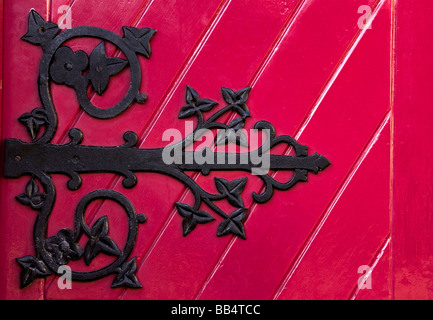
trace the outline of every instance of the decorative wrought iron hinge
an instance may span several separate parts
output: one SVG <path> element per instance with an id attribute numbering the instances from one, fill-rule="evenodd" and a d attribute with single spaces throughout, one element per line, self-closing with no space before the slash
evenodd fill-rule
<path id="1" fill-rule="evenodd" d="M 112 147 L 82 145 L 83 133 L 75 127 L 69 131 L 70 142 L 62 145 L 51 144 L 57 125 L 57 117 L 50 89 L 50 83 L 63 84 L 75 89 L 80 106 L 91 116 L 102 119 L 110 119 L 125 111 L 133 102 L 144 103 L 147 95 L 140 92 L 141 71 L 137 53 L 149 58 L 151 54 L 150 41 L 157 30 L 146 28 L 123 27 L 123 37 L 109 31 L 94 27 L 77 27 L 60 32 L 56 24 L 46 21 L 33 9 L 29 14 L 28 31 L 21 39 L 42 47 L 43 51 L 39 71 L 39 93 L 42 106 L 22 115 L 19 120 L 27 129 L 33 141 L 28 143 L 15 139 L 5 139 L 5 163 L 4 174 L 6 178 L 18 178 L 24 175 L 31 175 L 24 192 L 16 197 L 19 202 L 39 212 L 33 234 L 36 256 L 28 255 L 16 260 L 21 267 L 21 288 L 26 287 L 36 278 L 48 276 L 52 273 L 59 274 L 59 268 L 72 260 L 83 259 L 88 266 L 99 253 L 115 256 L 115 261 L 100 269 L 87 272 L 72 271 L 72 280 L 89 281 L 116 274 L 112 287 L 126 286 L 136 288 L 142 287 L 136 276 L 136 260 L 130 257 L 135 241 L 139 224 L 144 223 L 147 218 L 142 214 L 137 214 L 131 202 L 119 192 L 107 189 L 91 191 L 79 203 L 75 212 L 75 230 L 64 228 L 55 235 L 47 237 L 48 221 L 55 202 L 55 187 L 50 174 L 64 174 L 71 177 L 66 186 L 71 190 L 78 190 L 82 183 L 80 174 L 106 172 L 119 174 L 124 177 L 122 183 L 125 188 L 132 188 L 137 184 L 136 172 L 154 172 L 166 175 L 178 180 L 191 190 L 194 197 L 194 204 L 174 203 L 182 219 L 183 235 L 188 235 L 198 225 L 215 220 L 214 215 L 200 208 L 204 202 L 222 221 L 218 225 L 217 236 L 233 235 L 246 239 L 244 223 L 247 209 L 244 205 L 242 194 L 246 186 L 247 176 L 230 181 L 223 178 L 214 178 L 217 194 L 207 192 L 185 172 L 201 172 L 204 176 L 214 171 L 236 170 L 256 174 L 264 183 L 264 192 L 252 194 L 254 202 L 264 203 L 272 197 L 274 189 L 287 190 L 298 182 L 307 180 L 308 172 L 318 173 L 330 164 L 326 158 L 317 154 L 308 155 L 306 146 L 300 144 L 288 135 L 277 136 L 273 127 L 268 121 L 258 121 L 253 129 L 267 133 L 262 145 L 248 152 L 218 152 L 207 147 L 197 151 L 187 151 L 188 147 L 209 130 L 219 130 L 215 140 L 215 145 L 237 144 L 248 148 L 248 142 L 243 129 L 250 112 L 246 104 L 251 88 L 247 87 L 237 91 L 222 87 L 222 96 L 227 106 L 205 117 L 218 104 L 213 100 L 203 98 L 193 89 L 187 85 L 185 98 L 186 103 L 180 110 L 179 119 L 197 117 L 195 129 L 178 142 L 163 148 L 143 149 L 136 147 L 139 141 L 138 135 L 130 131 L 124 132 L 124 145 Z M 121 205 L 126 213 L 129 225 L 127 241 L 122 250 L 108 234 L 109 225 L 107 216 L 100 217 L 92 226 L 87 225 L 84 215 L 87 205 L 98 199 L 110 199 Z M 108 109 L 102 109 L 92 104 L 87 94 L 90 85 L 99 96 L 104 93 L 111 78 L 126 67 L 130 68 L 131 76 L 129 90 L 118 104 Z M 102 40 L 89 55 L 82 50 L 74 51 L 64 44 L 69 40 L 78 37 L 98 38 Z M 105 42 L 113 44 L 123 53 L 126 59 L 105 56 Z M 295 172 L 288 182 L 278 182 L 269 172 L 288 170 Z M 281 155 L 269 153 L 277 144 L 286 144 L 293 149 L 295 155 Z M 225 199 L 235 209 L 229 213 L 221 209 L 215 202 Z M 237 116 L 227 124 L 218 120 L 231 112 Z M 77 242 L 84 236 L 89 239 L 83 249 Z"/>

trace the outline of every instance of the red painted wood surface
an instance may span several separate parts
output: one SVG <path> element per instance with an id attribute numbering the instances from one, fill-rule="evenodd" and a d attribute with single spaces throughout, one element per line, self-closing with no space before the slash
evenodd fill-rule
<path id="1" fill-rule="evenodd" d="M 424 37 L 433 31 L 433 22 L 421 12 L 431 12 L 433 4 L 426 1 L 409 4 L 401 3 L 396 13 L 397 26 L 395 46 L 399 49 L 395 51 L 396 70 L 394 114 L 393 174 L 395 178 L 393 188 L 393 222 L 394 240 L 392 245 L 393 267 L 393 298 L 398 299 L 433 299 L 433 279 L 432 275 L 433 251 L 433 234 L 432 215 L 433 211 L 431 178 L 433 173 L 430 166 L 431 162 L 429 158 L 433 148 L 433 144 L 429 138 L 432 125 L 433 113 L 433 93 L 431 89 L 433 82 L 431 75 L 433 68 L 433 63 L 430 57 L 433 52 L 433 44 Z M 417 156 L 408 154 L 413 150 L 418 150 L 423 155 Z M 409 33 L 409 27 L 413 30 L 423 30 L 419 33 Z"/>
<path id="2" fill-rule="evenodd" d="M 427 13 L 433 5 L 426 0 L 411 2 L 388 0 L 208 0 L 169 1 L 143 0 L 108 2 L 76 0 L 26 0 L 16 1 L 4 0 L 4 29 L 2 91 L 1 138 L 18 138 L 28 142 L 27 130 L 16 121 L 19 116 L 40 105 L 37 90 L 37 82 L 40 48 L 21 41 L 20 37 L 27 31 L 27 15 L 32 7 L 47 19 L 57 23 L 62 15 L 58 7 L 68 4 L 72 17 L 72 27 L 86 25 L 101 27 L 120 34 L 122 26 L 150 27 L 158 30 L 151 43 L 153 56 L 148 60 L 141 57 L 142 75 L 141 89 L 149 98 L 144 105 L 135 104 L 123 114 L 109 121 L 92 118 L 80 109 L 73 89 L 53 84 L 53 95 L 60 123 L 53 143 L 67 143 L 67 131 L 75 126 L 84 132 L 83 144 L 110 146 L 122 144 L 122 133 L 128 130 L 138 132 L 142 148 L 163 147 L 162 134 L 166 128 L 184 129 L 185 122 L 176 118 L 183 104 L 187 84 L 205 97 L 223 103 L 219 88 L 228 87 L 237 90 L 247 86 L 253 87 L 247 103 L 251 112 L 246 130 L 259 120 L 267 120 L 275 126 L 278 135 L 288 134 L 309 147 L 309 153 L 320 152 L 333 164 L 317 176 L 310 174 L 308 181 L 284 192 L 276 191 L 269 202 L 259 205 L 253 203 L 251 193 L 263 188 L 261 180 L 253 176 L 248 178 L 245 201 L 248 211 L 245 225 L 247 240 L 228 236 L 216 238 L 217 221 L 202 225 L 186 237 L 182 236 L 181 219 L 174 206 L 175 202 L 192 203 L 191 193 L 179 182 L 159 174 L 139 173 L 137 187 L 125 189 L 115 174 L 83 174 L 82 188 L 73 192 L 66 188 L 67 176 L 52 175 L 57 191 L 56 203 L 49 221 L 48 236 L 55 235 L 60 228 L 73 228 L 74 208 L 86 193 L 103 188 L 111 188 L 128 196 L 138 212 L 145 213 L 149 220 L 140 228 L 132 256 L 136 256 L 141 289 L 110 289 L 113 276 L 89 283 L 74 282 L 71 290 L 59 290 L 56 275 L 37 280 L 29 288 L 19 289 L 20 268 L 14 259 L 34 252 L 32 234 L 36 212 L 14 200 L 25 186 L 27 177 L 14 180 L 0 179 L 0 299 L 379 299 L 432 298 L 433 292 L 432 275 L 432 191 L 428 158 L 431 144 L 433 64 L 429 59 L 433 49 L 428 37 L 433 27 Z M 110 220 L 110 236 L 119 243 L 125 240 L 126 223 L 120 210 L 111 200 L 90 205 L 85 214 L 89 224 L 106 214 Z M 127 72 L 114 77 L 103 97 L 90 93 L 93 104 L 109 105 L 121 98 L 129 83 Z M 360 6 L 371 7 L 371 29 L 359 29 Z M 75 50 L 82 49 L 90 53 L 98 41 L 77 39 L 67 43 Z M 194 178 L 210 192 L 215 191 L 213 175 L 194 174 Z M 371 288 L 360 289 L 358 282 L 365 274 L 358 269 L 363 266 L 369 269 Z M 90 264 L 94 269 L 104 266 L 111 258 L 101 256 Z M 217 173 L 229 179 L 241 177 L 242 173 Z M 74 262 L 74 270 L 87 270 L 83 262 Z M 275 177 L 280 181 L 287 180 L 288 175 L 280 172 Z M 107 55 L 120 55 L 112 47 L 107 46 Z"/>

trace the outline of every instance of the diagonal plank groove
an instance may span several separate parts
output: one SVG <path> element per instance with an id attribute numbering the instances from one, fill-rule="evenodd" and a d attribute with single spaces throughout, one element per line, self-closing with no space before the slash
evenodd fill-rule
<path id="1" fill-rule="evenodd" d="M 357 44 L 357 41 L 355 41 L 355 44 Z M 340 69 L 342 68 L 342 65 L 340 65 L 341 67 Z M 173 215 L 174 213 L 172 213 Z M 219 264 L 217 263 L 217 265 Z M 383 4 L 383 2 L 382 3 Z M 376 12 L 377 12 L 377 11 Z M 350 50 L 349 51 L 350 51 Z M 351 53 L 351 52 L 350 52 Z M 233 240 L 234 241 L 234 240 Z M 212 274 L 212 273 L 211 273 Z"/>
<path id="2" fill-rule="evenodd" d="M 190 67 L 199 54 L 201 49 L 200 48 L 195 56 L 195 51 L 192 51 L 190 56 L 185 61 L 186 65 L 182 65 L 182 69 L 180 69 L 170 84 L 158 105 L 158 107 L 152 115 L 151 120 L 152 126 L 145 126 L 144 131 L 141 135 L 141 141 L 145 140 L 145 139 L 162 113 L 165 107 Z M 301 123 L 296 135 L 297 139 L 301 135 L 305 128 L 308 126 L 309 122 L 314 115 L 321 102 L 326 95 L 335 80 L 338 76 L 346 61 L 350 57 L 351 53 L 346 50 L 343 56 L 344 58 L 337 64 L 336 71 L 334 71 L 323 90 L 321 91 L 319 96 L 307 115 Z M 251 86 L 255 85 L 256 82 L 269 63 L 286 33 L 287 32 L 281 31 L 272 45 L 273 48 L 267 52 L 253 76 L 250 82 Z M 175 211 L 173 212 L 166 221 L 164 226 L 154 240 L 152 245 L 142 260 L 144 262 L 147 256 L 152 250 L 164 232 L 166 227 L 174 217 Z M 230 249 L 236 238 L 232 238 L 223 254 L 220 258 L 219 263 L 223 261 L 226 254 Z M 351 43 L 350 48 L 354 50 L 362 35 L 357 35 L 356 40 Z M 120 178 L 115 177 L 112 181 L 112 189 L 116 184 Z M 283 28 L 287 28 L 288 29 L 293 22 L 287 22 Z M 186 188 L 182 196 L 183 199 L 189 191 Z M 251 212 L 255 210 L 255 205 L 253 203 L 250 207 Z M 195 48 L 199 48 L 202 44 L 198 43 Z M 299 1 L 298 5 L 298 9 L 302 6 Z M 119 297 L 122 298 L 124 293 Z"/>
<path id="3" fill-rule="evenodd" d="M 373 7 L 373 11 L 371 17 L 366 25 L 363 29 L 358 31 L 354 38 L 342 56 L 334 71 L 331 75 L 329 79 L 323 89 L 320 93 L 316 101 L 300 125 L 295 135 L 295 139 L 299 139 L 302 134 L 312 118 L 331 87 L 341 72 L 341 71 L 346 64 L 352 54 L 365 34 L 369 27 L 375 19 L 378 13 L 382 7 L 386 0 L 378 0 Z"/>
<path id="4" fill-rule="evenodd" d="M 341 58 L 328 79 L 318 97 L 299 126 L 294 137 L 298 140 L 302 134 L 319 107 L 321 103 L 339 75 L 352 54 L 361 40 L 366 31 L 368 26 L 367 27 L 358 31 L 344 52 Z M 211 272 L 203 286 L 196 297 L 198 300 L 206 288 L 206 287 L 221 264 L 233 244 L 237 239 L 233 237 Z M 369 22 L 370 25 L 374 20 L 381 8 L 385 2 L 385 0 L 378 0 L 373 7 L 373 13 Z M 245 225 L 247 224 L 249 219 L 258 204 L 253 202 L 248 209 L 249 215 L 246 216 Z M 288 155 L 292 148 L 289 147 L 285 149 L 284 154 Z M 385 117 L 385 120 L 389 119 L 389 111 Z M 258 78 L 255 78 L 252 84 L 255 84 Z M 275 177 L 276 173 L 275 171 L 271 177 Z M 262 71 L 256 75 L 259 76 L 264 71 Z M 283 34 L 286 34 L 288 30 L 286 30 Z M 383 126 L 386 124 L 386 120 L 383 124 Z M 261 193 L 264 189 L 264 186 L 261 191 Z M 270 63 L 268 60 L 266 64 Z M 384 128 L 380 126 L 381 130 Z"/>
<path id="5" fill-rule="evenodd" d="M 362 279 L 361 283 L 363 283 L 370 277 L 383 255 L 389 244 L 391 240 L 391 234 L 388 234 L 385 239 L 383 243 L 380 246 L 374 255 L 372 260 L 369 262 L 370 270 L 366 273 Z M 349 300 L 355 300 L 360 290 L 361 290 L 358 284 L 356 284 L 353 290 L 349 296 Z"/>
<path id="6" fill-rule="evenodd" d="M 309 0 L 300 0 L 297 4 L 292 13 L 287 19 L 280 31 L 259 65 L 249 82 L 247 86 L 253 88 L 259 79 L 270 63 L 281 44 L 284 38 L 285 38 L 299 16 L 299 15 L 309 3 Z M 236 116 L 236 112 L 231 112 L 226 122 L 226 124 L 230 123 Z M 198 173 L 195 175 L 198 176 L 202 174 Z"/>
<path id="7" fill-rule="evenodd" d="M 277 49 L 282 39 L 287 33 L 297 16 L 302 6 L 309 0 L 299 0 L 291 15 L 286 20 L 264 57 L 257 68 L 249 82 L 252 85 L 256 80 L 268 63 Z M 169 218 L 165 221 L 164 225 L 153 240 L 151 245 L 142 259 L 137 268 L 139 270 L 154 248 L 163 234 L 169 224 L 176 215 L 177 210 L 174 207 L 171 213 L 170 212 Z M 169 94 L 165 94 L 166 98 L 163 106 L 165 106 L 171 98 L 175 90 L 179 85 L 188 70 L 182 70 L 182 74 L 174 85 Z M 190 191 L 185 187 L 179 200 L 182 201 Z M 127 290 L 126 288 L 118 298 L 122 299 Z M 197 173 L 193 177 L 194 181 L 202 174 Z M 226 122 L 228 123 L 235 114 L 233 112 Z M 152 127 L 148 127 L 145 134 L 147 134 L 151 131 Z M 225 11 L 229 3 L 225 5 L 224 11 Z M 160 115 L 163 108 L 158 108 L 158 112 L 161 109 Z M 221 15 L 218 19 L 218 22 L 221 18 Z M 195 61 L 196 56 L 194 58 Z"/>
<path id="8" fill-rule="evenodd" d="M 168 102 L 189 68 L 198 55 L 207 40 L 214 29 L 217 23 L 224 13 L 231 1 L 232 0 L 222 0 L 222 1 L 216 10 L 213 17 L 210 22 L 203 31 L 193 49 L 187 57 L 165 92 L 151 116 L 149 118 L 148 123 L 144 126 L 144 130 L 140 133 L 139 146 L 141 145 L 161 115 Z M 114 189 L 121 179 L 120 177 L 113 177 L 109 186 L 108 189 Z M 103 205 L 105 201 L 103 201 L 91 216 L 90 221 L 98 214 L 99 210 Z"/>
<path id="9" fill-rule="evenodd" d="M 307 0 L 300 0 L 297 5 L 293 13 L 289 17 L 283 27 L 279 33 L 257 69 L 252 78 L 249 82 L 251 87 L 253 86 L 259 76 L 263 71 L 277 49 L 280 43 L 282 38 L 286 35 L 290 27 L 295 19 L 294 18 L 299 12 L 301 7 L 305 4 Z M 171 213 L 164 226 L 156 237 L 153 243 L 148 252 L 144 257 L 143 262 L 164 232 L 164 231 L 170 222 L 176 214 L 177 210 L 174 208 Z M 182 202 L 190 191 L 188 188 L 184 188 L 184 190 L 181 195 L 178 202 Z M 229 123 L 236 114 L 233 112 L 226 122 Z M 195 181 L 202 173 L 196 173 L 192 176 Z M 146 130 L 148 134 L 151 130 Z M 179 87 L 177 83 L 176 88 Z M 171 93 L 170 99 L 172 95 Z"/>
<path id="10" fill-rule="evenodd" d="M 65 130 L 61 134 L 61 145 L 67 142 L 69 138 L 68 133 L 70 129 L 74 127 L 80 120 L 85 113 L 85 111 L 81 108 L 79 108 L 76 113 L 76 114 L 72 119 L 69 124 L 65 126 Z M 143 17 L 153 2 L 153 0 L 144 0 L 140 6 L 140 9 L 138 10 L 136 15 L 128 25 L 134 27 L 136 27 Z M 92 101 L 96 95 L 96 91 L 92 88 L 90 94 L 89 100 Z M 119 57 L 121 52 L 117 47 L 112 55 L 114 57 Z M 75 0 L 70 5 L 72 9 Z"/>
<path id="11" fill-rule="evenodd" d="M 170 99 L 179 85 L 181 81 L 199 54 L 201 50 L 210 36 L 231 2 L 231 0 L 222 0 L 213 15 L 209 22 L 204 29 L 192 49 L 169 85 L 151 116 L 149 118 L 148 123 L 144 126 L 144 130 L 140 135 L 139 145 L 141 145 L 145 139 L 147 135 L 151 130 L 161 114 Z M 153 0 L 150 1 L 146 0 L 146 4 L 139 18 L 134 20 L 136 25 L 139 23 L 147 11 L 149 7 L 153 2 Z M 105 201 L 101 201 L 101 202 L 91 215 L 88 220 L 92 221 L 102 207 Z M 119 182 L 121 178 L 119 177 L 113 177 L 111 181 L 109 189 L 113 189 Z M 64 140 L 66 140 L 67 132 L 70 128 L 68 128 L 64 134 Z M 83 115 L 85 111 L 79 110 L 79 116 Z M 75 119 L 72 125 L 76 123 L 80 119 Z M 54 280 L 54 278 L 49 285 L 50 286 Z"/>
<path id="12" fill-rule="evenodd" d="M 383 119 L 360 154 L 352 167 L 335 193 L 328 206 L 316 224 L 305 242 L 299 252 L 298 252 L 288 270 L 284 279 L 276 291 L 273 298 L 275 300 L 278 298 L 302 261 L 303 258 L 318 234 L 337 203 L 363 162 L 377 141 L 384 128 L 388 124 L 391 114 L 391 110 L 388 110 Z"/>
<path id="13" fill-rule="evenodd" d="M 74 4 L 76 0 L 70 0 L 72 1 L 68 4 L 69 8 L 69 12 L 72 8 L 72 7 Z M 64 22 L 66 18 L 66 14 L 65 14 L 62 19 L 59 19 L 58 24 L 60 24 L 64 23 Z M 52 21 L 52 17 L 50 17 L 49 21 L 55 22 L 56 21 Z M 51 14 L 53 9 L 53 8 L 51 6 L 50 11 Z"/>
<path id="14" fill-rule="evenodd" d="M 268 66 L 270 62 L 273 58 L 279 47 L 280 47 L 283 40 L 285 38 L 297 19 L 299 15 L 304 9 L 307 4 L 308 4 L 308 0 L 300 0 L 295 7 L 291 15 L 287 18 L 280 31 L 271 45 L 268 51 L 251 79 L 247 86 L 254 87 L 260 77 Z"/>
<path id="15" fill-rule="evenodd" d="M 65 131 L 61 135 L 61 144 L 66 143 L 68 139 L 68 134 L 69 130 L 75 126 L 75 125 L 85 113 L 83 109 L 79 108 L 72 120 L 69 124 L 65 126 Z M 147 10 L 153 2 L 153 0 L 143 0 L 140 6 L 140 9 L 129 25 L 130 26 L 136 26 L 139 22 Z M 46 0 L 50 2 L 49 10 L 47 14 L 47 21 L 51 21 L 52 17 L 52 0 Z M 50 282 L 48 279 L 44 279 L 44 281 L 49 282 L 45 286 L 44 295 L 45 296 L 49 287 L 50 287 L 55 280 L 54 277 Z M 119 56 L 121 50 L 116 49 L 112 56 Z M 92 100 L 96 93 L 92 88 L 90 100 Z M 77 0 L 72 0 L 69 6 L 71 7 L 71 11 L 73 6 Z M 102 205 L 101 203 L 95 211 L 95 214 Z M 114 186 L 114 178 L 112 184 Z"/>
<path id="16" fill-rule="evenodd" d="M 155 110 L 154 114 L 151 117 L 151 121 L 144 127 L 144 131 L 140 135 L 140 145 L 142 144 L 162 114 L 184 77 L 198 56 L 212 33 L 229 6 L 232 0 L 223 0 L 215 12 L 209 23 L 203 31 L 190 53 L 185 60 L 183 64 L 163 95 Z"/>
<path id="17" fill-rule="evenodd" d="M 325 84 L 324 88 L 322 89 L 313 105 L 307 113 L 305 117 L 298 127 L 294 136 L 295 139 L 298 140 L 308 125 L 311 120 L 318 109 L 321 103 L 337 78 L 341 72 L 346 63 L 347 62 L 359 43 L 368 28 L 366 26 L 362 31 L 358 31 L 352 40 L 350 44 L 343 54 L 339 62 L 332 73 L 329 79 Z M 369 21 L 369 25 L 371 25 L 380 9 L 386 0 L 377 0 L 377 1 L 374 7 L 374 11 Z M 285 155 L 288 155 L 292 149 L 291 147 L 287 147 L 284 152 Z M 271 176 L 274 178 L 277 172 L 273 172 Z M 261 191 L 262 192 L 264 190 L 264 186 Z"/>
<path id="18" fill-rule="evenodd" d="M 257 81 L 263 73 L 267 67 L 274 56 L 275 53 L 278 49 L 282 41 L 288 33 L 291 28 L 297 19 L 299 15 L 304 7 L 308 2 L 307 0 L 299 1 L 296 7 L 293 12 L 287 19 L 274 41 L 271 46 L 266 55 L 263 59 L 253 76 L 249 82 L 249 86 L 253 88 Z M 235 237 L 232 237 L 229 243 L 220 257 L 198 293 L 195 298 L 197 301 L 200 297 L 207 285 L 221 264 L 236 239 Z M 248 214 L 245 221 L 247 221 L 252 208 L 253 208 L 258 204 L 253 202 L 247 210 Z M 228 123 L 232 120 L 235 114 L 231 114 L 227 122 Z M 172 214 L 176 214 L 174 210 Z"/>

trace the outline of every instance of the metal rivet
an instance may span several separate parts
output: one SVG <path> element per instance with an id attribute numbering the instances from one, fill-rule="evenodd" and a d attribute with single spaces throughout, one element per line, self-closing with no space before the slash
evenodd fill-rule
<path id="1" fill-rule="evenodd" d="M 66 62 L 64 66 L 66 70 L 71 71 L 73 68 L 73 64 L 70 62 Z"/>

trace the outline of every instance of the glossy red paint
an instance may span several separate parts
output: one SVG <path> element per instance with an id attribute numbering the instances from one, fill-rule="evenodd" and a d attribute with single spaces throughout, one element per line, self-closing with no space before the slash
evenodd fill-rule
<path id="1" fill-rule="evenodd" d="M 431 89 L 433 64 L 430 57 L 433 51 L 433 45 L 426 37 L 433 29 L 433 22 L 422 13 L 432 10 L 432 3 L 426 1 L 409 4 L 400 1 L 396 11 L 396 20 L 395 57 L 396 65 L 395 84 L 393 156 L 393 230 L 392 255 L 393 279 L 393 298 L 398 299 L 433 299 L 433 279 L 432 275 L 433 251 L 433 233 L 432 216 L 433 210 L 431 178 L 432 174 L 429 157 L 433 147 L 429 134 L 432 126 L 433 112 L 433 93 Z M 412 150 L 417 150 L 421 155 L 415 155 Z M 419 33 L 409 31 L 409 30 L 423 30 Z"/>
<path id="2" fill-rule="evenodd" d="M 37 213 L 18 203 L 14 197 L 22 192 L 27 178 L 0 180 L 0 275 L 0 299 L 431 299 L 433 294 L 432 271 L 433 264 L 431 171 L 427 156 L 431 148 L 433 64 L 430 58 L 433 48 L 429 38 L 433 24 L 425 13 L 433 6 L 429 1 L 363 0 L 208 0 L 169 1 L 143 0 L 106 2 L 83 0 L 4 0 L 2 91 L 1 138 L 18 138 L 28 142 L 27 130 L 16 121 L 19 116 L 40 105 L 37 90 L 37 79 L 41 49 L 19 40 L 26 31 L 28 13 L 32 8 L 57 24 L 63 13 L 59 8 L 64 5 L 70 6 L 72 26 L 87 25 L 101 27 L 120 34 L 122 26 L 150 27 L 158 30 L 151 43 L 151 59 L 139 58 L 142 69 L 142 90 L 149 98 L 144 105 L 136 104 L 113 120 L 97 120 L 80 109 L 73 89 L 56 84 L 52 88 L 60 124 L 52 143 L 67 143 L 67 131 L 75 126 L 84 132 L 83 144 L 109 146 L 123 144 L 122 133 L 129 130 L 138 132 L 140 148 L 163 147 L 162 134 L 166 128 L 184 129 L 184 121 L 176 118 L 184 102 L 186 84 L 190 85 L 204 97 L 223 103 L 219 88 L 228 87 L 237 90 L 247 86 L 253 87 L 247 103 L 251 112 L 246 130 L 259 120 L 267 120 L 275 126 L 278 135 L 288 134 L 309 147 L 309 153 L 320 152 L 333 164 L 318 176 L 310 174 L 308 181 L 284 192 L 277 191 L 269 202 L 260 205 L 253 203 L 251 193 L 263 187 L 261 179 L 250 176 L 245 189 L 248 211 L 245 224 L 247 240 L 228 236 L 216 238 L 217 221 L 202 225 L 186 237 L 182 236 L 181 219 L 173 203 L 192 201 L 191 193 L 178 181 L 153 173 L 137 173 L 138 183 L 133 189 L 125 189 L 115 174 L 82 175 L 82 187 L 76 191 L 66 189 L 67 176 L 53 175 L 57 190 L 56 203 L 49 222 L 48 236 L 65 227 L 72 228 L 75 207 L 84 195 L 96 189 L 109 188 L 122 192 L 149 220 L 140 228 L 132 256 L 137 256 L 137 274 L 143 289 L 111 289 L 112 276 L 89 283 L 74 282 L 71 290 L 59 290 L 56 275 L 38 280 L 23 290 L 19 289 L 20 268 L 14 259 L 33 253 L 32 230 Z M 90 205 L 85 218 L 90 223 L 107 214 L 110 220 L 110 234 L 117 242 L 125 241 L 126 224 L 118 207 L 108 200 Z M 95 105 L 110 105 L 119 100 L 127 89 L 129 74 L 124 71 L 113 79 L 104 95 L 90 94 Z M 360 6 L 369 6 L 372 11 L 371 29 L 359 29 Z M 98 42 L 92 39 L 76 39 L 68 43 L 74 50 L 83 49 L 89 53 Z M 195 173 L 194 178 L 209 191 L 216 191 L 213 180 L 216 174 L 205 176 Z M 360 289 L 358 282 L 369 269 L 371 288 Z M 97 268 L 112 260 L 108 257 L 97 257 L 90 267 Z M 242 173 L 217 173 L 228 179 L 240 178 Z M 107 46 L 107 55 L 122 56 L 113 47 Z M 288 174 L 279 172 L 274 176 L 281 181 L 287 180 Z M 86 270 L 82 262 L 72 264 L 78 270 Z M 280 148 L 280 153 L 290 153 L 288 149 Z"/>

